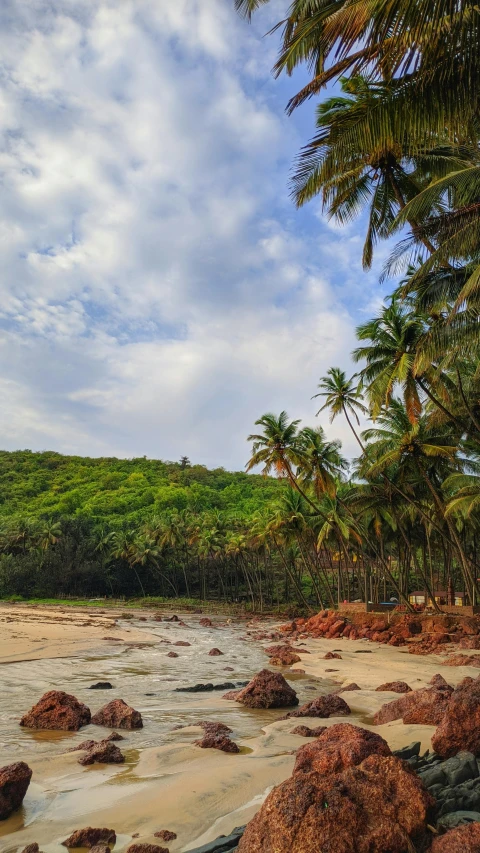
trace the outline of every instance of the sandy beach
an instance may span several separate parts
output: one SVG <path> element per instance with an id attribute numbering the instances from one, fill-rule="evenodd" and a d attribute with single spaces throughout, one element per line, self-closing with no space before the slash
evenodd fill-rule
<path id="1" fill-rule="evenodd" d="M 60 842 L 74 830 L 86 826 L 109 826 L 117 831 L 116 851 L 123 851 L 137 834 L 140 841 L 155 843 L 154 832 L 167 828 L 177 833 L 177 839 L 169 844 L 171 853 L 193 849 L 245 823 L 254 815 L 271 788 L 291 775 L 295 751 L 309 741 L 291 733 L 299 719 L 279 720 L 283 711 L 252 711 L 222 698 L 222 693 L 173 693 L 175 685 L 208 681 L 247 680 L 268 663 L 262 647 L 270 645 L 245 636 L 245 622 L 228 625 L 217 616 L 212 628 L 201 628 L 198 616 L 185 615 L 186 626 L 156 621 L 148 611 L 126 621 L 119 612 L 11 605 L 0 607 L 0 662 L 2 666 L 2 697 L 0 701 L 0 765 L 23 760 L 33 769 L 33 778 L 22 809 L 0 824 L 0 851 L 16 853 L 35 840 L 46 853 L 65 851 Z M 404 680 L 414 689 L 425 686 L 436 672 L 442 672 L 454 686 L 466 675 L 478 675 L 473 667 L 442 668 L 440 656 L 417 657 L 407 651 L 366 641 L 310 640 L 296 648 L 307 651 L 300 663 L 280 669 L 304 701 L 355 681 L 362 689 L 342 694 L 353 712 L 347 721 L 379 732 L 394 750 L 420 739 L 423 749 L 429 748 L 434 726 L 403 725 L 401 721 L 374 727 L 372 714 L 398 694 L 374 690 L 384 682 Z M 18 726 L 19 717 L 49 688 L 71 692 L 94 709 L 119 696 L 143 713 L 144 730 L 124 733 L 125 739 L 120 745 L 127 759 L 124 765 L 79 766 L 78 753 L 66 751 L 87 738 L 102 739 L 106 730 L 90 725 L 77 732 L 27 732 Z M 226 722 L 233 730 L 232 737 L 241 749 L 239 756 L 193 746 L 201 731 L 194 724 L 203 718 Z M 109 676 L 116 689 L 106 692 L 88 690 L 91 683 Z M 189 648 L 178 648 L 179 659 L 167 659 L 168 645 L 180 640 L 190 642 Z M 323 660 L 326 651 L 340 650 L 342 659 Z M 222 649 L 224 656 L 211 659 L 207 653 L 214 645 Z M 347 720 L 343 717 L 320 721 L 327 726 Z M 318 726 L 319 720 L 302 722 Z"/>

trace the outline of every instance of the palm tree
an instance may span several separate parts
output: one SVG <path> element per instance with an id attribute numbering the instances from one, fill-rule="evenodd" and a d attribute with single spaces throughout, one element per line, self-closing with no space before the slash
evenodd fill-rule
<path id="1" fill-rule="evenodd" d="M 350 414 L 355 418 L 357 425 L 360 425 L 359 414 L 367 414 L 368 410 L 361 400 L 361 394 L 358 388 L 354 388 L 353 379 L 347 379 L 345 372 L 335 366 L 327 370 L 327 375 L 321 378 L 318 386 L 321 390 L 311 398 L 326 397 L 324 405 L 317 411 L 317 416 L 326 409 L 330 409 L 330 422 L 331 424 L 340 413 L 344 415 L 362 451 L 363 445 L 350 419 Z"/>
<path id="2" fill-rule="evenodd" d="M 297 470 L 297 475 L 303 484 L 310 484 L 318 500 L 325 492 L 334 497 L 337 487 L 337 482 L 348 467 L 347 461 L 340 454 L 341 443 L 337 440 L 327 441 L 323 428 L 320 426 L 316 428 L 304 427 L 298 435 L 298 444 L 300 460 Z"/>

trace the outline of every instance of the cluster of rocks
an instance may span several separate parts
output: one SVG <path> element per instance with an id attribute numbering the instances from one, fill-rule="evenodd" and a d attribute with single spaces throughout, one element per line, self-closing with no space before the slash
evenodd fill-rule
<path id="1" fill-rule="evenodd" d="M 126 703 L 121 699 L 116 699 L 104 706 L 92 716 L 89 708 L 71 695 L 61 691 L 52 690 L 43 695 L 39 701 L 21 718 L 20 726 L 33 729 L 75 731 L 90 723 L 115 729 L 120 728 L 130 730 L 142 728 L 143 724 L 141 714 Z"/>
<path id="2" fill-rule="evenodd" d="M 209 692 L 219 690 L 232 690 L 239 689 L 247 685 L 249 682 L 244 681 L 235 683 L 230 682 L 226 682 L 218 684 L 208 683 L 201 683 L 188 687 L 175 688 L 173 692 L 186 692 L 190 693 L 205 692 Z"/>
<path id="3" fill-rule="evenodd" d="M 333 639 L 343 638 L 352 640 L 365 639 L 394 646 L 408 645 L 410 653 L 423 655 L 447 650 L 446 646 L 453 643 L 464 649 L 480 649 L 480 616 L 465 617 L 443 614 L 433 616 L 416 614 L 394 613 L 385 618 L 378 614 L 354 613 L 345 616 L 336 611 L 325 610 L 308 619 L 300 618 L 279 628 L 282 633 L 290 635 L 291 639 L 299 639 L 310 637 Z M 458 656 L 458 661 L 450 661 L 450 665 L 471 665 L 480 666 L 480 656 Z"/>

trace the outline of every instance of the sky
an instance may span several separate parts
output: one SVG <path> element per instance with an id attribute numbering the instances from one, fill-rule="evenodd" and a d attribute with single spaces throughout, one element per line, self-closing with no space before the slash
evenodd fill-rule
<path id="1" fill-rule="evenodd" d="M 274 79 L 271 73 L 278 43 L 275 37 L 263 37 L 285 7 L 285 0 L 273 0 L 250 25 L 235 14 L 232 0 L 2 0 L 0 11 L 0 260 L 0 446 L 5 449 L 53 450 L 67 454 L 178 459 L 183 455 L 210 467 L 243 468 L 250 452 L 246 439 L 263 412 L 284 410 L 304 423 L 325 425 L 329 437 L 341 437 L 347 455 L 356 454 L 355 442 L 341 419 L 330 425 L 326 415 L 316 419 L 317 401 L 311 399 L 320 378 L 332 364 L 354 373 L 350 358 L 356 325 L 373 315 L 383 296 L 378 280 L 380 258 L 368 275 L 361 269 L 362 222 L 341 229 L 324 218 L 318 201 L 297 212 L 289 196 L 289 176 L 294 156 L 314 131 L 314 101 L 289 118 L 284 111 L 287 100 L 300 86 L 302 77 Z"/>

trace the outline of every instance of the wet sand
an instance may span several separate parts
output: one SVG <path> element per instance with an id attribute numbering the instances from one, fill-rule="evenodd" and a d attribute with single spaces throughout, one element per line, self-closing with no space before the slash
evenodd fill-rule
<path id="1" fill-rule="evenodd" d="M 177 840 L 169 843 L 170 852 L 187 851 L 249 821 L 271 788 L 292 774 L 295 750 L 309 741 L 289 733 L 299 723 L 297 719 L 279 721 L 283 711 L 253 711 L 221 698 L 223 693 L 175 693 L 175 687 L 202 682 L 246 681 L 268 662 L 262 647 L 271 643 L 245 640 L 245 623 L 226 624 L 216 617 L 213 628 L 201 628 L 198 616 L 185 615 L 186 626 L 156 621 L 146 612 L 147 621 L 121 619 L 120 613 L 20 607 L 0 607 L 0 656 L 2 680 L 0 695 L 0 765 L 20 760 L 28 761 L 34 775 L 22 809 L 0 825 L 0 852 L 16 853 L 35 840 L 45 853 L 65 851 L 60 842 L 74 830 L 88 825 L 112 827 L 117 833 L 116 851 L 123 851 L 138 832 L 140 841 L 155 843 L 154 832 L 167 828 L 179 834 Z M 469 667 L 443 668 L 440 656 L 416 657 L 404 650 L 362 641 L 334 640 L 310 640 L 297 647 L 309 651 L 298 664 L 281 670 L 297 691 L 301 703 L 354 680 L 363 689 L 342 694 L 352 710 L 352 716 L 321 721 L 323 726 L 346 721 L 378 731 L 395 749 L 421 739 L 423 749 L 429 748 L 434 727 L 405 725 L 398 721 L 374 728 L 371 721 L 376 710 L 398 694 L 374 691 L 383 681 L 406 680 L 413 689 L 425 686 L 434 674 L 441 671 L 451 684 L 479 671 Z M 126 757 L 126 764 L 83 767 L 77 763 L 78 754 L 65 751 L 86 738 L 101 739 L 107 731 L 91 725 L 76 733 L 32 732 L 18 727 L 19 717 L 48 689 L 65 689 L 94 709 L 119 696 L 142 712 L 145 729 L 126 733 L 120 746 Z M 231 727 L 242 754 L 232 755 L 192 746 L 201 731 L 192 724 L 203 719 L 221 720 Z M 116 689 L 92 692 L 87 686 L 99 680 L 110 680 Z M 343 660 L 322 660 L 324 653 L 340 648 Z M 226 653 L 218 658 L 207 655 L 214 645 Z M 190 647 L 172 647 L 177 640 L 191 642 Z M 166 653 L 174 648 L 180 657 L 170 660 Z M 315 725 L 321 722 L 304 719 L 300 722 Z"/>

